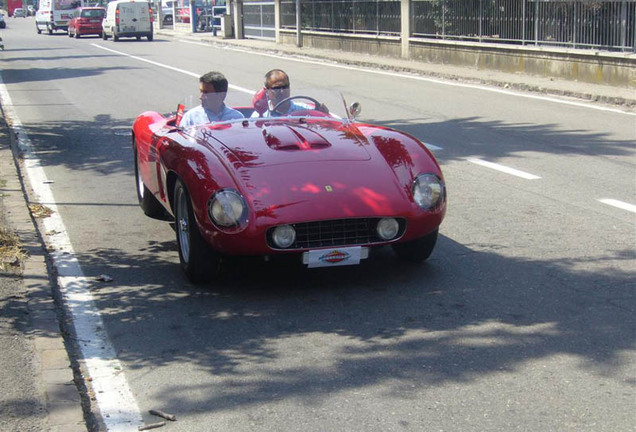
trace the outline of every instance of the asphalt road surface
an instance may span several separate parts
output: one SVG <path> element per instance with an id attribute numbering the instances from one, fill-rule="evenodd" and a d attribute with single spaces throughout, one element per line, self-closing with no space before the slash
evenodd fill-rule
<path id="1" fill-rule="evenodd" d="M 76 317 L 78 343 L 94 376 L 95 410 L 111 430 L 135 430 L 141 421 L 156 422 L 147 410 L 160 409 L 178 416 L 165 431 L 634 431 L 635 369 L 635 164 L 636 116 L 591 105 L 563 103 L 488 89 L 360 70 L 158 38 L 153 42 L 129 40 L 69 39 L 65 34 L 37 35 L 32 19 L 11 21 L 3 36 L 7 51 L 3 52 L 1 77 L 23 129 L 23 140 L 44 175 L 39 181 L 43 203 L 54 209 L 58 222 L 42 229 L 57 262 L 61 286 Z M 174 233 L 169 224 L 146 218 L 136 204 L 129 128 L 137 115 L 146 110 L 170 112 L 184 96 L 197 93 L 199 74 L 220 69 L 234 86 L 226 99 L 229 105 L 249 105 L 252 92 L 262 86 L 264 72 L 275 67 L 288 71 L 294 87 L 336 88 L 363 105 L 362 120 L 405 130 L 433 147 L 446 177 L 450 204 L 433 257 L 424 265 L 403 264 L 387 248 L 356 267 L 315 270 L 254 262 L 233 264 L 214 286 L 191 286 L 179 270 Z M 100 388 L 100 376 L 121 380 L 126 388 Z M 101 274 L 113 279 L 109 283 L 96 280 Z"/>

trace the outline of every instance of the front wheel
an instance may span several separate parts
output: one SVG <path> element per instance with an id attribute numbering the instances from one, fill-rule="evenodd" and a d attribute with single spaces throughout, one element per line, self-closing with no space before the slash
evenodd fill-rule
<path id="1" fill-rule="evenodd" d="M 104 31 L 102 31 L 102 38 L 103 40 L 107 40 L 108 38 L 108 37 Z"/>
<path id="2" fill-rule="evenodd" d="M 201 235 L 196 221 L 187 189 L 181 180 L 178 180 L 175 186 L 173 205 L 174 203 L 175 225 L 177 243 L 181 268 L 191 282 L 197 284 L 209 281 L 220 273 L 221 257 L 206 244 Z"/>
<path id="3" fill-rule="evenodd" d="M 119 41 L 119 37 L 114 31 L 113 34 L 113 40 L 114 42 L 118 42 Z"/>
<path id="4" fill-rule="evenodd" d="M 169 216 L 161 204 L 145 185 L 141 176 L 136 142 L 133 140 L 133 153 L 137 194 L 139 205 L 146 216 L 156 219 L 163 220 L 170 220 Z"/>
<path id="5" fill-rule="evenodd" d="M 425 236 L 409 241 L 392 245 L 392 248 L 400 259 L 411 262 L 420 263 L 429 258 L 435 246 L 438 236 L 438 228 L 436 230 Z"/>

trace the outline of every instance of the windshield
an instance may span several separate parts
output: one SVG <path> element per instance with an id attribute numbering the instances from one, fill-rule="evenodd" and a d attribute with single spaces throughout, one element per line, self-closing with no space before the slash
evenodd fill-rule
<path id="1" fill-rule="evenodd" d="M 191 95 L 185 98 L 180 102 L 184 107 L 184 113 L 183 121 L 179 126 L 186 127 L 203 124 L 250 120 L 297 118 L 312 119 L 328 119 L 344 122 L 350 121 L 345 99 L 340 92 L 334 90 L 316 89 L 261 89 L 251 98 L 253 102 L 236 103 L 235 101 L 247 101 L 251 97 L 230 90 L 227 94 L 210 93 L 202 95 Z"/>
<path id="2" fill-rule="evenodd" d="M 54 4 L 55 10 L 70 10 L 74 9 L 79 5 L 77 0 L 55 0 Z"/>
<path id="3" fill-rule="evenodd" d="M 80 16 L 83 18 L 103 18 L 105 10 L 101 9 L 83 9 Z"/>

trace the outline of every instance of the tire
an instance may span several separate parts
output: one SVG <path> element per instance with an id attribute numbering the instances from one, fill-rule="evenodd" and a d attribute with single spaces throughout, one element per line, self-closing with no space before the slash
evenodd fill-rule
<path id="1" fill-rule="evenodd" d="M 174 200 L 173 200 L 175 219 L 175 227 L 180 263 L 182 269 L 190 281 L 195 284 L 209 282 L 220 273 L 221 260 L 220 256 L 216 253 L 204 242 L 195 219 L 189 195 L 185 186 L 181 180 L 177 180 L 174 190 Z"/>
<path id="2" fill-rule="evenodd" d="M 393 250 L 401 260 L 417 263 L 421 263 L 429 258 L 435 246 L 438 236 L 438 228 L 428 235 L 406 242 L 392 245 Z"/>
<path id="3" fill-rule="evenodd" d="M 82 36 L 76 31 L 74 35 L 76 39 L 78 39 Z"/>
<path id="4" fill-rule="evenodd" d="M 108 38 L 108 37 L 105 32 L 106 31 L 102 31 L 102 38 L 103 40 L 107 40 Z"/>
<path id="5" fill-rule="evenodd" d="M 114 31 L 113 34 L 113 40 L 114 42 L 118 42 L 119 41 L 119 37 Z"/>
<path id="6" fill-rule="evenodd" d="M 47 27 L 46 28 L 49 35 L 52 35 L 53 34 L 53 30 L 47 23 Z"/>
<path id="7" fill-rule="evenodd" d="M 167 15 L 169 16 L 165 16 L 163 22 L 164 25 L 171 25 L 173 24 L 173 20 L 172 15 Z"/>
<path id="8" fill-rule="evenodd" d="M 147 34 L 147 40 L 149 41 L 153 41 L 153 34 L 149 34 L 148 36 Z"/>
<path id="9" fill-rule="evenodd" d="M 42 32 L 38 25 L 36 23 L 36 30 L 37 34 L 41 34 Z"/>
<path id="10" fill-rule="evenodd" d="M 136 40 L 139 41 L 141 40 L 141 36 L 136 36 Z"/>
<path id="11" fill-rule="evenodd" d="M 134 163 L 137 194 L 139 205 L 146 216 L 156 219 L 163 220 L 170 220 L 170 218 L 166 211 L 161 204 L 144 184 L 140 174 L 137 147 L 136 142 L 133 142 Z"/>

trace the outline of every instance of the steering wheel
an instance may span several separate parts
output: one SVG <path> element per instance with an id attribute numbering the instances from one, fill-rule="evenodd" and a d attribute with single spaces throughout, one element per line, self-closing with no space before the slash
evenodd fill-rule
<path id="1" fill-rule="evenodd" d="M 295 96 L 291 96 L 286 98 L 282 100 L 273 107 L 272 111 L 277 112 L 279 107 L 285 103 L 296 99 L 303 99 L 311 101 L 315 106 L 316 107 L 322 106 L 322 104 L 315 99 L 311 97 L 302 95 L 297 95 Z M 304 109 L 302 110 L 303 112 L 316 110 L 314 111 L 324 112 L 316 108 L 314 109 Z M 281 114 L 284 114 L 282 113 L 278 112 Z"/>

